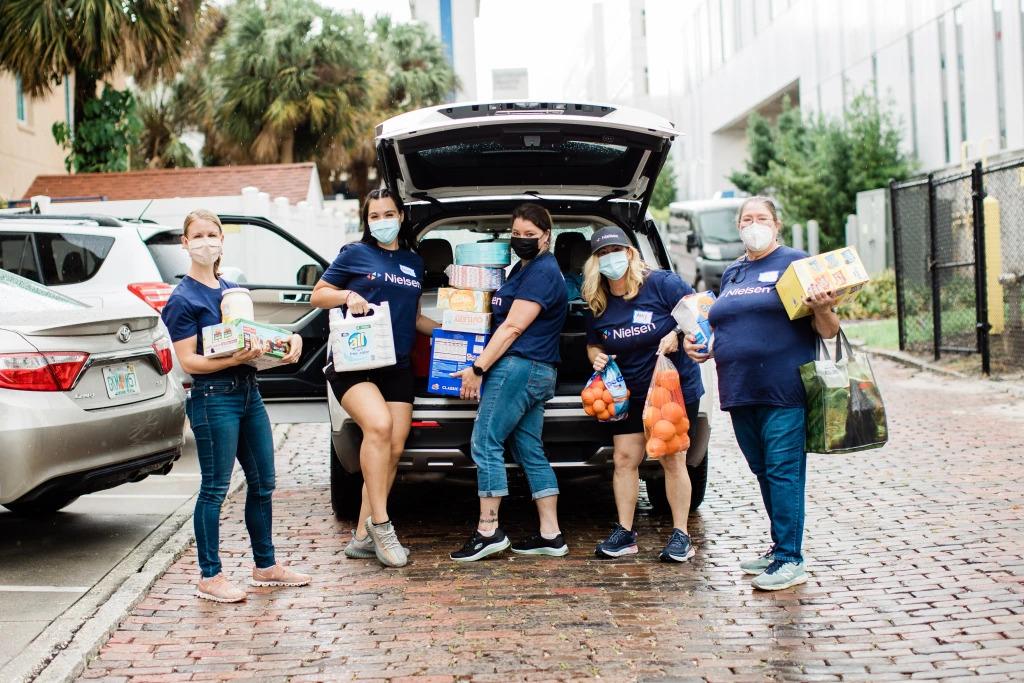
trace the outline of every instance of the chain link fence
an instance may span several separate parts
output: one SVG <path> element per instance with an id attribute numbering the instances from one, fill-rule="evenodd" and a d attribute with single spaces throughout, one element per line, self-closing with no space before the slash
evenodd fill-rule
<path id="1" fill-rule="evenodd" d="M 890 185 L 896 271 L 900 349 L 941 357 L 945 354 L 980 354 L 982 372 L 1014 373 L 1024 370 L 1024 179 L 1024 158 L 987 168 L 977 163 L 971 170 L 904 181 Z"/>

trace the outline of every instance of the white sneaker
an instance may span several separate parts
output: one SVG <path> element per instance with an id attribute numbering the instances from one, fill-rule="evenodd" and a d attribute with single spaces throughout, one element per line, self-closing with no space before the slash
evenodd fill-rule
<path id="1" fill-rule="evenodd" d="M 780 560 L 774 560 L 765 570 L 764 572 L 753 579 L 752 584 L 757 589 L 769 591 L 786 589 L 807 582 L 808 576 L 804 568 L 804 563 L 784 562 Z"/>
<path id="2" fill-rule="evenodd" d="M 374 545 L 374 549 L 377 559 L 387 567 L 402 567 L 408 563 L 408 556 L 399 542 L 393 525 L 390 521 L 379 525 L 372 523 L 372 517 L 367 517 L 365 526 Z"/>

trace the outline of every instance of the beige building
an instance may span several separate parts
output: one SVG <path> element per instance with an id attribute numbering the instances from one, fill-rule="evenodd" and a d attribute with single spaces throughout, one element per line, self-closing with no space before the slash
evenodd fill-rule
<path id="1" fill-rule="evenodd" d="M 32 98 L 22 93 L 17 79 L 12 73 L 0 70 L 0 199 L 20 199 L 37 175 L 63 173 L 65 152 L 55 143 L 51 130 L 52 125 L 56 122 L 69 120 L 73 93 L 68 79 L 54 87 L 51 93 L 41 98 Z"/>

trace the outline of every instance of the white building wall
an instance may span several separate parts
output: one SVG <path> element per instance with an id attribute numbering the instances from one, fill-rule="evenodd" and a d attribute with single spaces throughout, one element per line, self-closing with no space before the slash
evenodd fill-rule
<path id="1" fill-rule="evenodd" d="M 451 14 L 453 68 L 460 82 L 460 87 L 454 95 L 456 101 L 471 101 L 477 99 L 477 86 L 475 28 L 475 21 L 479 11 L 478 0 L 450 0 Z M 409 0 L 412 19 L 425 23 L 440 40 L 444 39 L 441 23 L 441 0 Z"/>

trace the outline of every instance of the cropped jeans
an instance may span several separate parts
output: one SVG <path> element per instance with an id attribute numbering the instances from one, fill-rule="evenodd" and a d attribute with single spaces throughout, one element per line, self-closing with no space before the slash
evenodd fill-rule
<path id="1" fill-rule="evenodd" d="M 195 437 L 201 473 L 201 485 L 195 508 L 194 523 L 199 565 L 204 579 L 220 574 L 222 567 L 219 555 L 219 525 L 221 508 L 227 493 L 235 459 L 239 461 L 246 478 L 245 520 L 257 568 L 267 568 L 276 564 L 272 537 L 272 496 L 275 486 L 274 450 L 271 425 L 253 374 L 231 378 L 205 379 L 200 376 L 194 378 L 190 397 L 186 404 L 186 411 Z"/>
<path id="2" fill-rule="evenodd" d="M 802 562 L 802 541 L 805 516 L 804 504 L 807 460 L 805 446 L 805 409 L 801 407 L 786 408 L 763 405 L 734 407 L 729 410 L 738 444 L 759 484 L 764 505 L 769 518 L 775 558 L 787 562 Z"/>
<path id="3" fill-rule="evenodd" d="M 551 364 L 512 355 L 506 355 L 497 362 L 487 374 L 482 389 L 482 395 L 471 439 L 471 453 L 477 467 L 478 489 L 479 497 L 503 497 L 509 495 L 504 455 L 507 442 L 513 457 L 524 471 L 534 500 L 555 495 L 559 492 L 555 474 L 544 452 L 542 437 L 545 402 L 554 396 L 556 380 L 556 368 Z"/>

